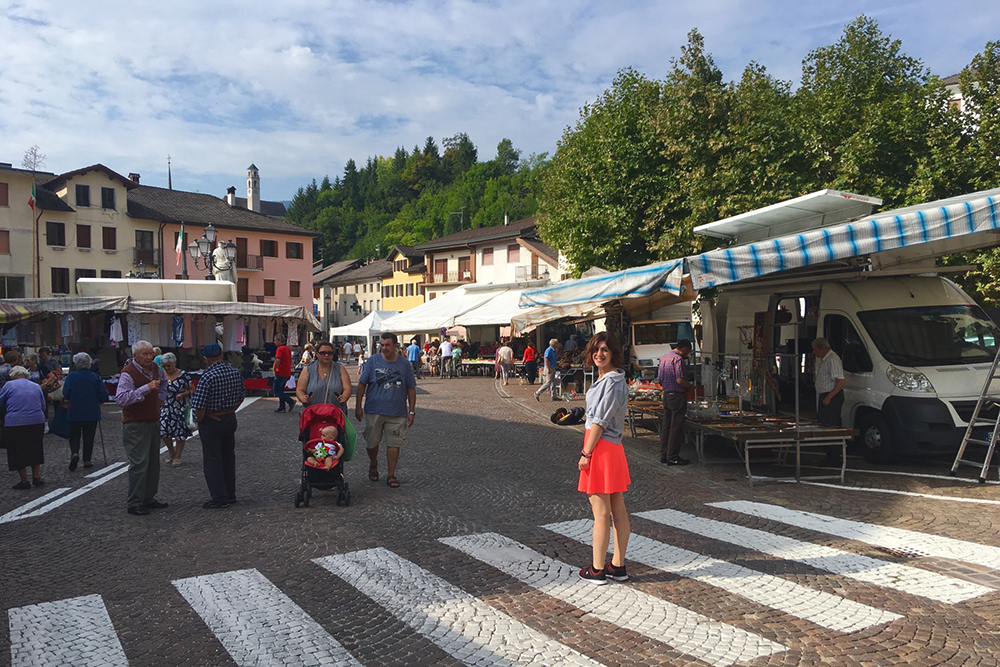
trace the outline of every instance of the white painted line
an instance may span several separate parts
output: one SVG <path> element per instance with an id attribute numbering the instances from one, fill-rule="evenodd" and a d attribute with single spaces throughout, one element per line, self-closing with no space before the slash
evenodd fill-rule
<path id="1" fill-rule="evenodd" d="M 906 566 L 758 530 L 692 515 L 672 510 L 665 509 L 636 513 L 639 517 L 721 541 L 741 546 L 786 560 L 802 563 L 815 568 L 867 583 L 950 604 L 959 602 L 994 591 L 989 588 L 919 568 Z"/>
<path id="2" fill-rule="evenodd" d="M 831 484 L 816 482 L 803 481 L 798 483 L 850 491 L 858 491 L 889 494 L 923 498 L 969 504 L 996 505 L 1000 505 L 1000 500 L 947 496 L 889 489 L 845 486 L 838 484 Z M 796 483 L 795 480 L 781 479 L 782 482 Z"/>
<path id="3" fill-rule="evenodd" d="M 70 490 L 69 488 L 57 488 L 50 492 L 0 516 L 0 524 L 5 523 L 19 519 L 26 513 L 32 509 Z"/>
<path id="4" fill-rule="evenodd" d="M 888 548 L 915 555 L 950 559 L 1000 570 L 1000 548 L 952 538 L 932 535 L 920 532 L 844 519 L 789 509 L 774 505 L 744 501 L 710 503 L 709 505 L 773 520 L 800 527 L 855 540 L 875 546 Z"/>
<path id="5" fill-rule="evenodd" d="M 627 555 L 628 559 L 668 572 L 703 582 L 752 601 L 809 621 L 827 629 L 848 633 L 901 619 L 900 615 L 868 606 L 839 596 L 809 588 L 781 578 L 673 546 L 633 533 L 629 540 Z M 581 520 L 545 525 L 543 527 L 586 544 L 591 544 L 593 520 Z"/>
<path id="6" fill-rule="evenodd" d="M 104 603 L 99 595 L 86 596 L 9 609 L 9 618 L 12 667 L 62 667 L 70 664 L 76 667 L 128 667 L 128 662 Z"/>
<path id="7" fill-rule="evenodd" d="M 254 568 L 177 580 L 172 583 L 209 627 L 236 663 L 240 666 L 326 664 L 362 666 L 325 629 Z"/>
<path id="8" fill-rule="evenodd" d="M 96 478 L 116 470 L 128 463 L 125 461 L 117 461 L 119 462 L 112 463 L 96 471 L 86 475 L 86 478 Z"/>
<path id="9" fill-rule="evenodd" d="M 479 666 L 536 665 L 572 665 L 596 667 L 600 664 L 501 612 L 437 576 L 383 548 L 374 548 L 340 555 L 318 558 L 313 561 L 352 585 L 459 661 Z"/>
<path id="10" fill-rule="evenodd" d="M 760 636 L 715 620 L 625 585 L 598 586 L 580 579 L 576 568 L 557 560 L 549 558 L 517 542 L 496 533 L 485 533 L 476 535 L 444 538 L 440 541 L 500 570 L 546 594 L 572 605 L 606 622 L 631 630 L 716 666 L 722 667 L 787 650 L 784 646 Z"/>

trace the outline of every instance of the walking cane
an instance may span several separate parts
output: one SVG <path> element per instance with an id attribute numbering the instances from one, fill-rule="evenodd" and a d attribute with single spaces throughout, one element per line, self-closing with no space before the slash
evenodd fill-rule
<path id="1" fill-rule="evenodd" d="M 104 441 L 102 424 L 99 419 L 98 424 L 101 438 L 102 450 L 104 461 L 104 465 L 106 466 L 108 465 Z"/>

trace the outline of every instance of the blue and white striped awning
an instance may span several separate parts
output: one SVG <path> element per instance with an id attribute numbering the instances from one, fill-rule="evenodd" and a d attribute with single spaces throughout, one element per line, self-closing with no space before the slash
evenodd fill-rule
<path id="1" fill-rule="evenodd" d="M 734 247 L 719 249 L 687 258 L 687 265 L 695 289 L 702 289 L 749 279 L 776 272 L 850 258 L 972 234 L 1000 229 L 1000 188 L 877 214 L 852 222 L 839 224 Z"/>
<path id="2" fill-rule="evenodd" d="M 519 302 L 520 307 L 525 308 L 533 306 L 566 306 L 577 304 L 595 302 L 604 302 L 616 299 L 647 296 L 661 292 L 680 295 L 683 272 L 683 260 L 678 259 L 585 278 L 563 281 L 550 286 L 522 292 Z"/>

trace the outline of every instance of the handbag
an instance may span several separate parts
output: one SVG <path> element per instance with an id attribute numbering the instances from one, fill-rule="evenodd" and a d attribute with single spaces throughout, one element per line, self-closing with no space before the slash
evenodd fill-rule
<path id="1" fill-rule="evenodd" d="M 45 390 L 45 392 L 51 401 L 58 404 L 63 402 L 64 398 L 62 389 L 63 387 L 63 381 L 58 380 Z"/>
<path id="2" fill-rule="evenodd" d="M 199 428 L 195 416 L 195 412 L 189 401 L 184 407 L 183 413 L 184 415 L 184 421 L 187 428 L 190 432 L 194 432 Z"/>
<path id="3" fill-rule="evenodd" d="M 49 432 L 57 436 L 69 440 L 71 427 L 68 417 L 68 410 L 65 404 L 59 404 L 55 410 L 54 415 L 49 424 Z"/>

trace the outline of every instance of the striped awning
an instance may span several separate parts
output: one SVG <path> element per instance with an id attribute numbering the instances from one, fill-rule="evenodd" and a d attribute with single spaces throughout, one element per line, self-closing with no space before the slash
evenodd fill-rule
<path id="1" fill-rule="evenodd" d="M 661 292 L 679 295 L 681 291 L 683 260 L 670 260 L 668 261 L 580 279 L 563 281 L 550 286 L 522 292 L 519 304 L 521 308 L 536 306 L 564 306 L 593 302 L 605 302 L 616 299 L 647 296 Z"/>
<path id="2" fill-rule="evenodd" d="M 687 258 L 687 264 L 694 288 L 698 290 L 754 278 L 772 273 L 939 241 L 952 238 L 1000 229 L 1000 188 L 872 215 L 857 221 L 829 226 L 739 246 L 719 249 Z"/>
<path id="3" fill-rule="evenodd" d="M 7 303 L 6 300 L 0 300 L 0 327 L 5 332 L 11 327 L 23 321 L 30 321 L 34 319 L 38 319 L 44 316 L 44 312 L 40 310 L 26 306 Z"/>

